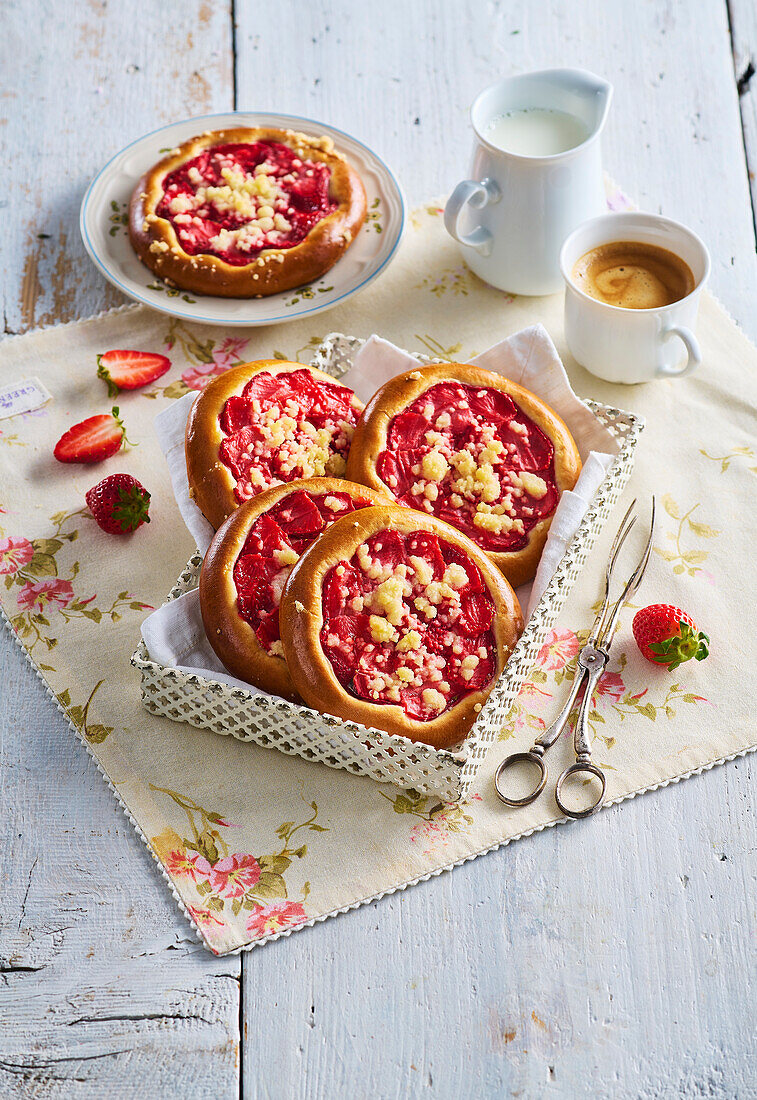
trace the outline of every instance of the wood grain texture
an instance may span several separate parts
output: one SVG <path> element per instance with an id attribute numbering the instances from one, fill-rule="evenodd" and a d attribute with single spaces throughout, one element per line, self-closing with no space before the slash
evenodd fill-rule
<path id="1" fill-rule="evenodd" d="M 740 108 L 744 143 L 752 201 L 753 224 L 757 225 L 757 6 L 750 0 L 728 0 L 734 69 Z"/>
<path id="2" fill-rule="evenodd" d="M 0 841 L 4 852 L 0 917 L 0 1097 L 232 1097 L 251 1097 L 496 1097 L 731 1098 L 754 1095 L 755 854 L 753 757 L 502 850 L 414 888 L 244 956 L 218 961 L 202 951 L 94 767 L 7 637 L 0 639 Z M 644 207 L 678 217 L 700 231 L 714 252 L 713 288 L 754 338 L 757 260 L 726 2 L 583 0 L 535 5 L 450 0 L 268 7 L 236 0 L 237 106 L 309 115 L 342 127 L 373 146 L 398 171 L 411 203 L 448 191 L 467 172 L 470 140 L 466 111 L 476 91 L 502 74 L 552 65 L 584 65 L 613 79 L 617 90 L 604 147 L 606 167 Z M 122 145 L 157 125 L 233 104 L 231 21 L 227 4 L 189 0 L 171 7 L 172 49 L 166 50 L 165 7 L 132 4 L 6 2 L 0 63 L 0 121 L 6 148 L 0 204 L 8 234 L 0 284 L 6 332 L 95 312 L 119 298 L 89 266 L 77 234 L 78 203 L 91 176 Z M 751 0 L 729 0 L 735 52 L 757 50 Z M 755 164 L 754 90 L 740 100 L 748 150 Z M 242 977 L 243 1058 L 237 1061 L 239 973 Z"/>
<path id="3" fill-rule="evenodd" d="M 0 106 L 4 146 L 14 151 L 0 166 L 6 256 L 14 259 L 0 270 L 0 292 L 6 333 L 88 315 L 126 300 L 104 281 L 87 258 L 78 230 L 79 207 L 87 186 L 99 169 L 126 144 L 152 129 L 187 116 L 231 108 L 233 100 L 230 5 L 203 0 L 189 0 L 172 8 L 169 23 L 163 5 L 143 5 L 138 12 L 124 0 L 107 3 L 91 0 L 85 3 L 19 0 L 3 4 L 2 61 L 0 68 Z M 44 35 L 30 30 L 43 25 Z"/>
<path id="4" fill-rule="evenodd" d="M 0 681 L 3 685 L 0 736 L 0 849 L 3 853 L 0 923 L 0 1095 L 72 1098 L 98 1096 L 192 1097 L 205 1095 L 211 1066 L 215 1097 L 239 1095 L 239 959 L 215 961 L 200 948 L 148 855 L 86 754 L 4 630 L 0 645 Z M 190 113 L 228 108 L 232 102 L 230 15 L 227 6 L 187 0 L 170 14 L 176 49 L 166 53 L 165 16 L 160 6 L 144 6 L 137 17 L 133 4 L 4 3 L 0 64 L 0 120 L 6 151 L 0 170 L 5 245 L 0 285 L 6 333 L 90 314 L 122 300 L 95 271 L 86 256 L 78 232 L 78 208 L 89 180 L 124 143 L 157 126 Z"/>
<path id="5" fill-rule="evenodd" d="M 19 649 L 3 638 L 0 669 L 4 691 L 0 780 L 0 849 L 4 853 L 0 926 L 0 1096 L 70 1097 L 98 1095 L 97 1086 L 107 1079 L 115 1096 L 132 1096 L 149 1081 L 157 1097 L 202 1095 L 207 1067 L 212 1063 L 220 1097 L 237 1095 L 238 1049 L 239 959 L 214 960 L 200 948 L 141 843 L 80 744 L 47 698 Z"/>

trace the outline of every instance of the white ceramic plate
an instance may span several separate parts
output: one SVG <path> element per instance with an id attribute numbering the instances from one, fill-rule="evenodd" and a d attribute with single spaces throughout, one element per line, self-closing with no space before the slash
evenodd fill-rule
<path id="1" fill-rule="evenodd" d="M 388 167 L 365 145 L 341 131 L 309 119 L 275 113 L 231 112 L 188 119 L 159 129 L 129 144 L 100 171 L 87 191 L 81 207 L 80 228 L 87 253 L 105 277 L 130 298 L 187 321 L 243 327 L 280 323 L 327 310 L 367 286 L 391 261 L 399 244 L 405 220 L 405 205 L 400 187 Z M 138 258 L 129 241 L 127 226 L 128 203 L 137 179 L 169 150 L 206 129 L 256 126 L 288 128 L 314 135 L 328 135 L 361 175 L 367 193 L 368 213 L 364 228 L 337 264 L 326 275 L 309 286 L 260 299 L 231 299 L 200 295 L 165 286 Z"/>

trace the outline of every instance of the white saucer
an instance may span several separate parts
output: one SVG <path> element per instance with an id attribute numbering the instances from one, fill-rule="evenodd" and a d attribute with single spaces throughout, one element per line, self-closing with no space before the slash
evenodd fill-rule
<path id="1" fill-rule="evenodd" d="M 105 277 L 131 299 L 187 321 L 243 327 L 280 323 L 327 310 L 367 286 L 387 266 L 395 254 L 404 227 L 405 206 L 400 187 L 388 167 L 364 144 L 334 128 L 306 118 L 266 112 L 230 112 L 189 119 L 159 129 L 129 144 L 102 169 L 88 188 L 81 207 L 80 227 L 86 251 Z M 165 152 L 206 129 L 241 127 L 267 126 L 293 129 L 315 135 L 328 135 L 359 172 L 367 193 L 368 215 L 363 229 L 338 263 L 321 279 L 307 287 L 260 299 L 231 299 L 200 295 L 165 286 L 138 258 L 130 244 L 127 228 L 128 203 L 135 184 L 144 171 L 159 160 Z"/>

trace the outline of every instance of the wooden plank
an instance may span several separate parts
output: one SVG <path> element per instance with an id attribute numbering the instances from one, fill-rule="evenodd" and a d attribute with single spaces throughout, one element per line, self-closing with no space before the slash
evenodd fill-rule
<path id="1" fill-rule="evenodd" d="M 757 221 L 757 7 L 749 0 L 729 0 L 728 5 L 732 42 L 734 71 L 737 83 L 745 149 L 747 160 L 752 201 L 753 220 Z"/>
<path id="2" fill-rule="evenodd" d="M 78 230 L 79 206 L 91 178 L 119 149 L 143 133 L 180 118 L 229 108 L 232 104 L 230 4 L 191 0 L 168 11 L 161 5 L 142 5 L 137 18 L 134 7 L 122 0 L 110 4 L 65 2 L 46 6 L 44 16 L 28 2 L 4 6 L 2 49 L 4 58 L 0 71 L 0 118 L 4 147 L 15 152 L 0 165 L 6 261 L 0 273 L 0 290 L 5 332 L 16 332 L 97 312 L 126 300 L 99 275 L 87 257 Z M 29 34 L 42 17 L 45 34 Z"/>
<path id="3" fill-rule="evenodd" d="M 0 923 L 0 1095 L 74 1098 L 96 1096 L 202 1097 L 207 1095 L 236 1097 L 239 1085 L 239 959 L 215 960 L 199 946 L 148 855 L 88 757 L 43 690 L 10 637 L 3 630 L 0 647 L 3 705 L 0 719 L 0 849 L 3 853 Z M 162 6 L 135 7 L 120 0 L 108 3 L 45 5 L 44 13 L 28 2 L 4 6 L 0 97 L 5 155 L 0 171 L 6 237 L 0 287 L 6 332 L 93 313 L 119 300 L 86 259 L 78 234 L 78 208 L 87 183 L 103 163 L 127 141 L 172 119 L 232 105 L 231 22 L 228 6 L 189 0 L 169 12 Z M 44 34 L 29 33 L 44 20 Z"/>
<path id="4" fill-rule="evenodd" d="M 556 829 L 290 939 L 284 950 L 253 951 L 243 968 L 244 1094 L 249 1097 L 358 1095 L 460 1097 L 611 1095 L 615 1098 L 748 1095 L 755 1026 L 746 930 L 755 919 L 747 888 L 755 873 L 751 786 L 756 764 L 748 759 L 666 791 L 651 794 L 578 826 Z M 556 65 L 579 65 L 606 74 L 617 86 L 604 164 L 647 209 L 660 210 L 699 229 L 713 250 L 713 286 L 748 331 L 757 336 L 752 297 L 757 267 L 725 2 L 613 5 L 595 0 L 550 5 L 415 3 L 385 0 L 366 6 L 331 3 L 328 14 L 313 6 L 237 7 L 237 83 L 240 108 L 270 107 L 273 87 L 277 110 L 326 120 L 371 144 L 396 169 L 412 204 L 447 191 L 466 173 L 470 142 L 466 109 L 479 89 L 503 74 Z"/>
<path id="5" fill-rule="evenodd" d="M 215 960 L 198 945 L 142 844 L 66 723 L 41 694 L 40 685 L 15 644 L 0 647 L 0 672 L 3 688 L 0 848 L 4 853 L 0 923 L 0 1095 L 78 1096 L 103 1095 L 96 1087 L 107 1079 L 113 1096 L 139 1095 L 139 1087 L 150 1081 L 155 1096 L 202 1096 L 212 1067 L 215 1096 L 228 1097 L 237 1095 L 239 959 Z"/>

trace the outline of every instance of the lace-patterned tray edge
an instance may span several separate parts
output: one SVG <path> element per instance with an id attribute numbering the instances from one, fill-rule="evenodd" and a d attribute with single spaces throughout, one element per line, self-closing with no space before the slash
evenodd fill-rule
<path id="1" fill-rule="evenodd" d="M 465 798 L 488 750 L 495 740 L 548 632 L 553 625 L 589 553 L 632 473 L 635 447 L 645 424 L 641 416 L 590 401 L 585 402 L 602 424 L 616 437 L 619 449 L 504 670 L 468 736 L 458 750 L 438 750 L 270 696 L 256 694 L 155 662 L 141 641 L 131 660 L 141 673 L 142 701 L 148 710 L 178 721 L 298 756 L 424 794 L 434 794 L 451 803 Z M 312 364 L 338 378 L 348 369 L 363 340 L 333 332 L 315 351 Z M 168 602 L 197 586 L 202 557 L 197 551 L 190 559 L 167 598 Z M 439 361 L 418 355 L 425 362 Z"/>

